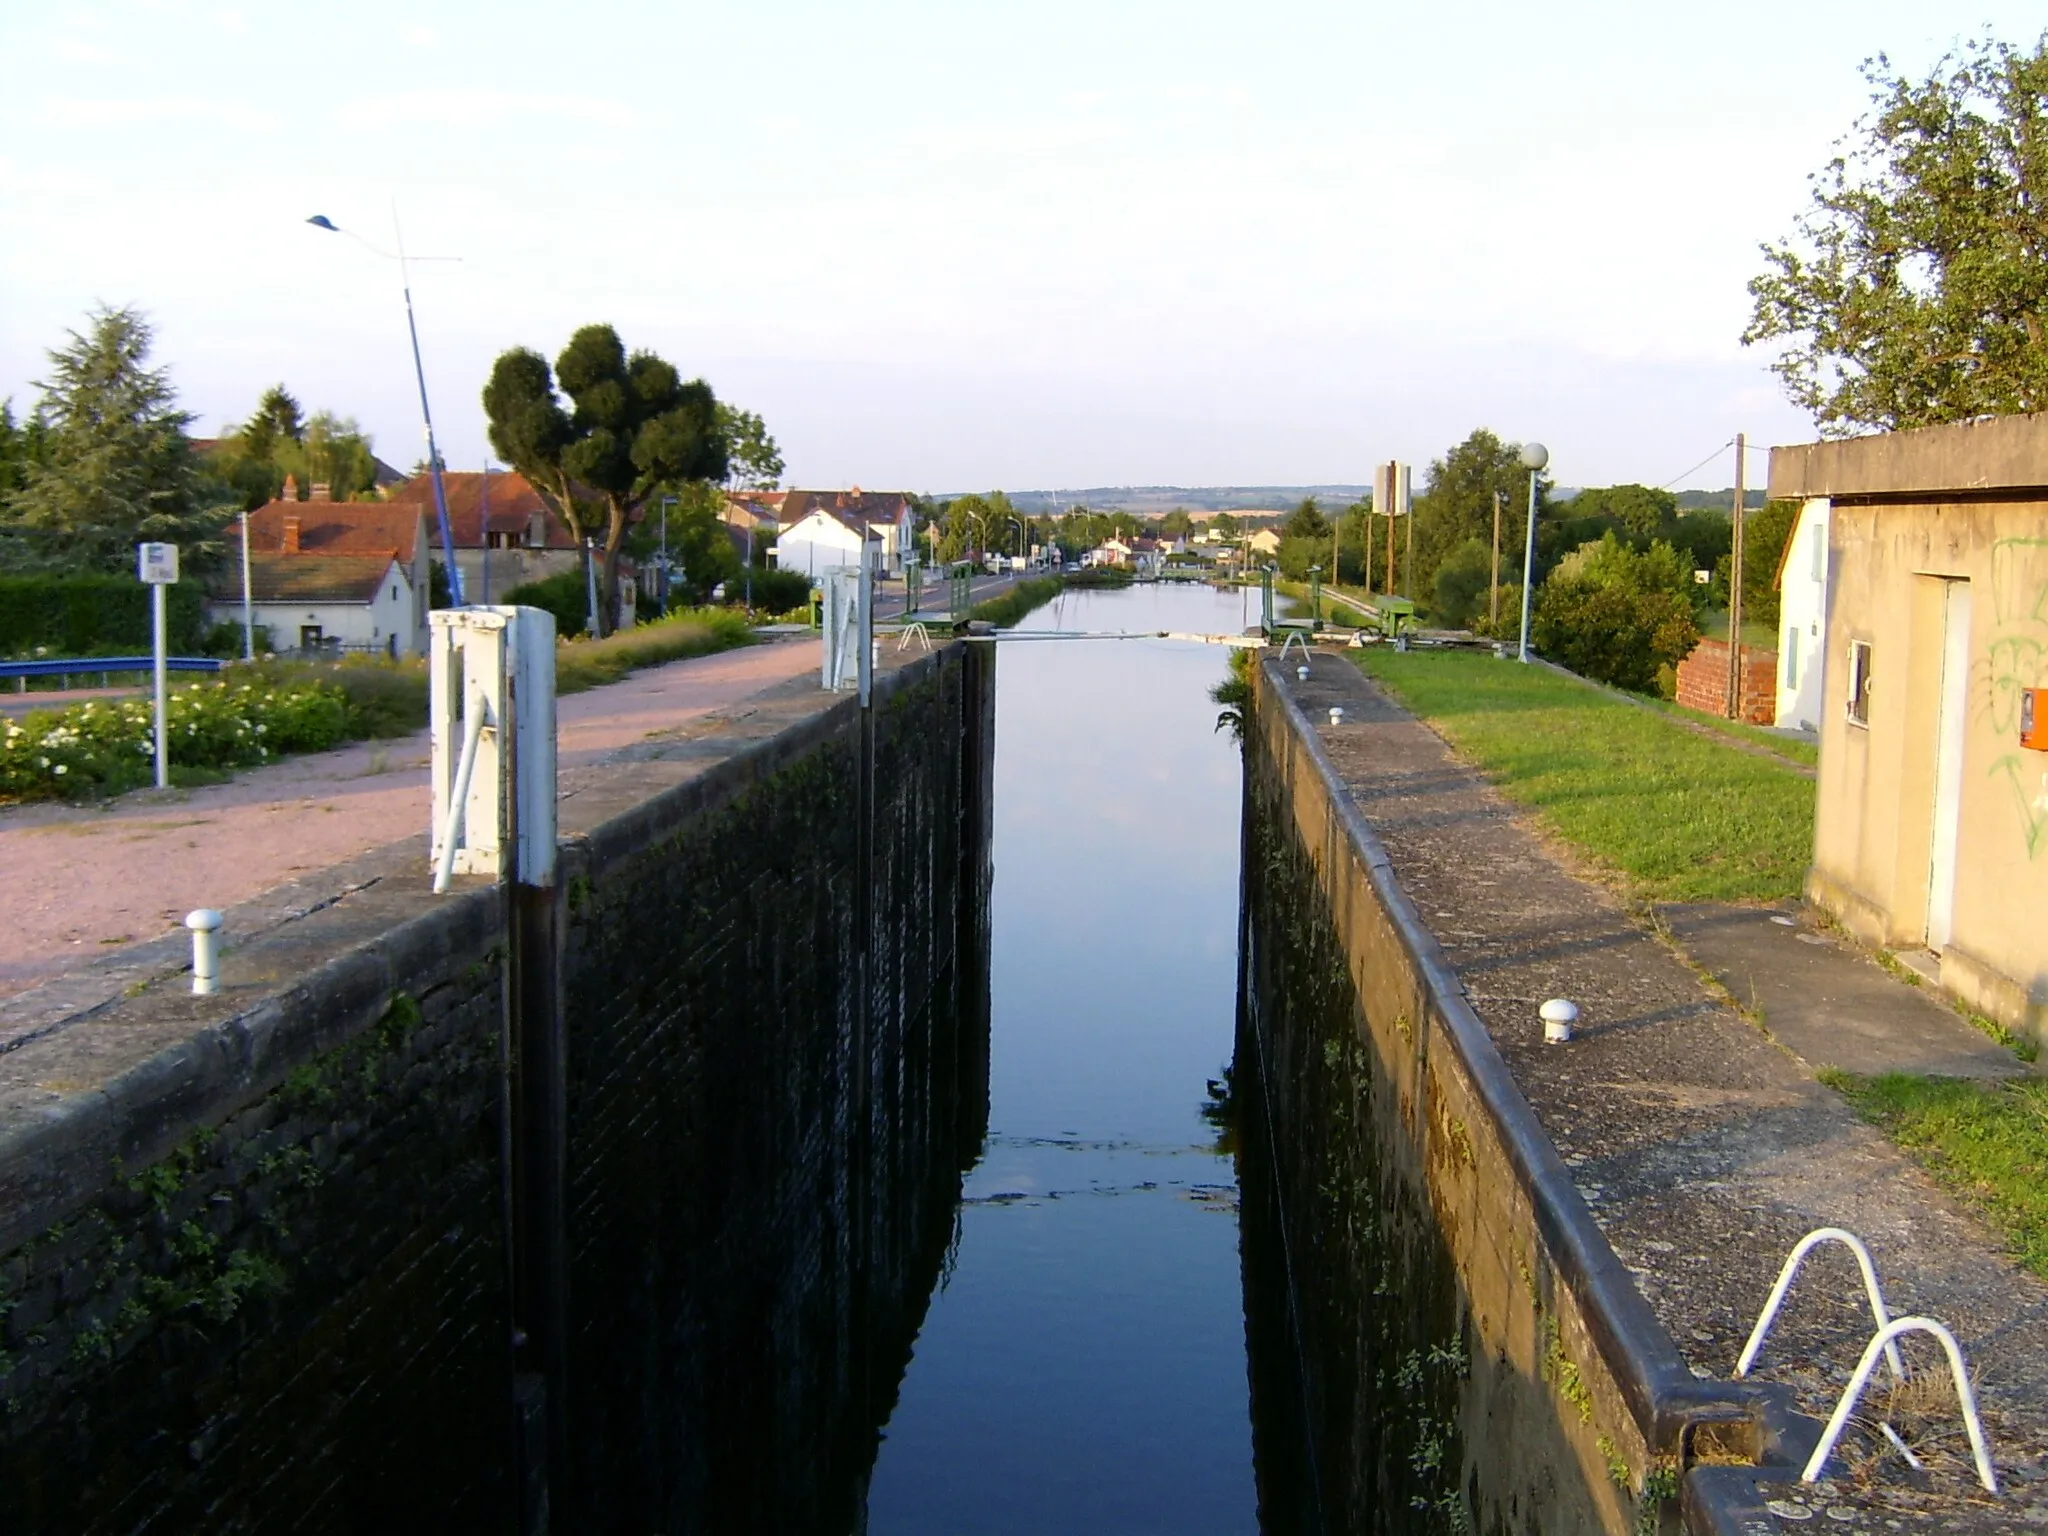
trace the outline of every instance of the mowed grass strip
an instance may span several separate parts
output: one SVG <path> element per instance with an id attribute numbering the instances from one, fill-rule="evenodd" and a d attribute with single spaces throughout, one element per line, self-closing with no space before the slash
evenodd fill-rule
<path id="1" fill-rule="evenodd" d="M 1894 1074 L 1865 1078 L 1830 1070 L 1821 1074 L 1859 1113 L 1907 1151 L 1944 1184 L 1975 1205 L 2006 1239 L 2014 1256 L 2036 1274 L 2048 1280 L 2048 1083 L 2037 1079 L 2000 1083 Z"/>
<path id="2" fill-rule="evenodd" d="M 1772 901 L 1798 896 L 1812 849 L 1814 784 L 1791 767 L 1710 739 L 1661 714 L 1634 707 L 1596 688 L 1548 670 L 1463 651 L 1398 653 L 1375 646 L 1352 654 L 1359 667 L 1449 740 L 1511 799 L 1536 811 L 1558 836 L 1619 879 L 1634 895 L 1652 901 Z"/>

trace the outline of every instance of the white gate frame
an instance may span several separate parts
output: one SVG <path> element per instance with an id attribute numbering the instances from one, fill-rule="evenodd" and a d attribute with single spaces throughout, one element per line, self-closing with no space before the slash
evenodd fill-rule
<path id="1" fill-rule="evenodd" d="M 552 614 L 528 607 L 471 607 L 431 612 L 430 723 L 432 746 L 431 864 L 436 892 L 445 892 L 454 874 L 482 874 L 538 886 L 552 885 L 556 844 L 555 638 Z"/>

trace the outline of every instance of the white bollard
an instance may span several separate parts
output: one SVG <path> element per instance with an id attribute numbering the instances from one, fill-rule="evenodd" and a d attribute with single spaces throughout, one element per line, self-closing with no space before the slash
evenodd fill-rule
<path id="1" fill-rule="evenodd" d="M 1303 664 L 1296 668 L 1297 679 L 1304 682 L 1308 680 L 1310 673 L 1309 665 Z"/>
<path id="2" fill-rule="evenodd" d="M 1328 713 L 1329 725 L 1334 726 L 1341 725 L 1345 712 L 1341 706 L 1331 706 Z"/>
<path id="3" fill-rule="evenodd" d="M 1554 998 L 1542 1003 L 1539 1013 L 1544 1023 L 1544 1037 L 1547 1044 L 1569 1043 L 1574 1037 L 1574 1027 L 1580 1013 L 1575 1004 L 1566 999 Z"/>
<path id="4" fill-rule="evenodd" d="M 188 913 L 184 921 L 192 936 L 192 993 L 199 995 L 212 994 L 216 989 L 218 973 L 218 932 L 223 922 L 222 913 L 213 909 L 198 909 Z"/>

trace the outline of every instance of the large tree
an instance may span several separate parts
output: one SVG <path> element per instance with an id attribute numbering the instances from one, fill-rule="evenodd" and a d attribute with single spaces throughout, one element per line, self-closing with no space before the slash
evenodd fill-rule
<path id="1" fill-rule="evenodd" d="M 492 446 L 550 505 L 582 544 L 603 532 L 602 625 L 608 632 L 616 623 L 619 555 L 628 525 L 653 494 L 697 480 L 723 481 L 730 460 L 712 389 L 701 379 L 684 383 L 675 367 L 648 350 L 627 353 L 615 329 L 599 323 L 578 330 L 559 354 L 552 371 L 540 353 L 518 346 L 499 355 L 483 394 Z"/>
<path id="2" fill-rule="evenodd" d="M 1415 500 L 1415 570 L 1406 570 L 1405 530 L 1397 531 L 1396 564 L 1418 598 L 1434 593 L 1437 568 L 1453 550 L 1475 538 L 1488 546 L 1490 563 L 1495 493 L 1500 493 L 1502 509 L 1502 582 L 1520 581 L 1530 475 L 1520 462 L 1518 446 L 1481 427 L 1429 466 L 1423 491 Z M 1549 480 L 1539 474 L 1537 483 L 1539 524 L 1549 505 Z"/>
<path id="3" fill-rule="evenodd" d="M 770 491 L 778 489 L 785 465 L 778 446 L 758 414 L 736 408 L 721 402 L 717 406 L 717 421 L 728 447 L 728 484 L 747 490 Z"/>
<path id="4" fill-rule="evenodd" d="M 375 494 L 376 468 L 371 439 L 354 420 L 323 409 L 309 417 L 281 382 L 266 390 L 249 420 L 225 431 L 206 458 L 206 469 L 236 490 L 244 507 L 251 510 L 280 495 L 287 475 L 293 477 L 301 500 L 318 484 L 326 484 L 333 500 L 343 501 Z"/>
<path id="5" fill-rule="evenodd" d="M 1755 302 L 1744 342 L 1787 344 L 1775 367 L 1792 401 L 1811 412 L 1823 435 L 1838 436 L 2039 410 L 2048 405 L 2048 63 L 2048 36 L 2028 52 L 1985 39 L 1944 57 L 1922 82 L 1900 76 L 1882 56 L 1865 65 L 1874 107 L 1813 182 L 1814 207 L 1797 221 L 1795 237 L 1763 249 L 1769 269 L 1748 285 Z"/>
<path id="6" fill-rule="evenodd" d="M 178 408 L 167 369 L 147 367 L 153 332 L 146 319 L 134 308 L 102 308 L 93 312 L 85 332 L 71 332 L 68 345 L 49 352 L 51 374 L 37 385 L 42 392 L 36 415 L 44 423 L 38 458 L 23 465 L 22 483 L 0 510 L 9 556 L 17 564 L 132 571 L 138 542 L 175 542 L 187 567 L 203 570 L 222 553 L 217 534 L 233 509 L 231 502 L 199 474 L 185 429 L 191 416 Z"/>

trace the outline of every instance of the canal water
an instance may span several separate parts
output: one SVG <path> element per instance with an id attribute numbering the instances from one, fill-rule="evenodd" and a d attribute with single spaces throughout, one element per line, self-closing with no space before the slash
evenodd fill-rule
<path id="1" fill-rule="evenodd" d="M 1227 674 L 1224 647 L 1154 639 L 1003 641 L 998 662 L 992 908 L 990 1133 L 963 1190 L 953 1254 L 919 1335 L 871 1477 L 867 1527 L 872 1536 L 975 1533 L 1237 1533 L 1257 1530 L 1234 1164 L 1203 1110 L 1232 1053 L 1239 917 L 1240 755 L 1206 691 Z M 1164 585 L 1066 594 L 1021 624 L 1022 633 L 1146 631 L 1237 633 L 1248 620 L 1244 593 Z"/>

